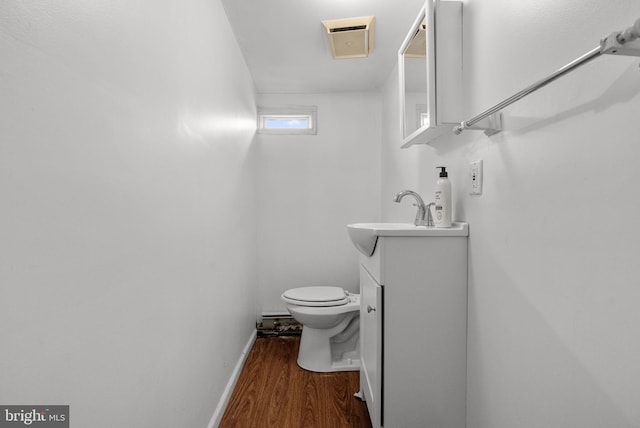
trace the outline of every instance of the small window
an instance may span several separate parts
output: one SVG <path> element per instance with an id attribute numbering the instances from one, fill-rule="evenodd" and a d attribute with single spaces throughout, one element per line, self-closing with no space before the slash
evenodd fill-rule
<path id="1" fill-rule="evenodd" d="M 426 104 L 417 104 L 416 107 L 417 125 L 417 129 L 419 129 L 425 126 L 429 126 L 429 116 Z"/>
<path id="2" fill-rule="evenodd" d="M 277 134 L 317 134 L 317 108 L 314 106 L 304 107 L 306 106 L 298 106 L 294 107 L 258 107 L 258 133 Z"/>
<path id="3" fill-rule="evenodd" d="M 310 129 L 312 120 L 311 115 L 263 115 L 262 120 L 263 128 L 268 130 L 281 129 Z"/>

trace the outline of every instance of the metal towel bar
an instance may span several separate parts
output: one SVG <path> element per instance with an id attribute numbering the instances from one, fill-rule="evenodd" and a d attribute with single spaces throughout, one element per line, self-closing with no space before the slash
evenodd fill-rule
<path id="1" fill-rule="evenodd" d="M 457 135 L 468 129 L 482 130 L 489 136 L 501 131 L 501 117 L 495 118 L 492 121 L 490 117 L 504 108 L 552 82 L 562 76 L 592 60 L 604 54 L 609 54 L 640 57 L 640 33 L 640 18 L 632 26 L 623 31 L 615 32 L 600 41 L 600 45 L 556 71 L 547 77 L 533 84 L 483 112 L 466 121 L 464 121 L 454 127 L 453 132 Z M 490 126 L 475 126 L 480 122 L 489 117 Z"/>

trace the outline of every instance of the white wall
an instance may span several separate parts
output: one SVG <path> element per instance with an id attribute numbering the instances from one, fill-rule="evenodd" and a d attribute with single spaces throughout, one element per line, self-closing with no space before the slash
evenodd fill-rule
<path id="1" fill-rule="evenodd" d="M 193 0 L 185 3 L 147 0 L 134 2 L 92 1 L 29 2 L 6 0 L 0 4 L 0 320 L 0 404 L 70 404 L 72 427 L 207 427 L 232 370 L 254 328 L 256 306 L 253 261 L 251 143 L 255 125 L 254 87 L 222 9 L 218 1 Z"/>
<path id="2" fill-rule="evenodd" d="M 379 220 L 381 103 L 379 95 L 374 93 L 350 93 L 346 94 L 297 95 L 260 94 L 258 99 L 261 106 L 316 105 L 318 109 L 318 135 L 291 136 L 258 134 L 256 138 L 256 214 L 258 261 L 258 280 L 262 312 L 283 312 L 287 309 L 280 299 L 281 293 L 290 288 L 318 285 L 332 285 L 344 287 L 354 292 L 358 291 L 357 251 L 349 240 L 346 230 L 347 223 Z"/>
<path id="3" fill-rule="evenodd" d="M 640 357 L 639 324 L 640 232 L 634 220 L 640 216 L 640 190 L 636 185 L 635 170 L 639 156 L 640 71 L 637 59 L 607 56 L 594 61 L 505 110 L 505 131 L 491 138 L 471 131 L 460 137 L 450 136 L 429 146 L 399 150 L 396 91 L 397 79 L 392 73 L 383 92 L 383 196 L 401 188 L 415 188 L 431 201 L 437 164 L 449 165 L 455 194 L 454 217 L 470 223 L 468 377 L 468 428 L 532 428 L 639 427 L 640 421 L 637 386 L 640 381 Z M 464 2 L 464 76 L 469 117 L 507 97 L 597 46 L 600 38 L 617 29 L 625 28 L 640 16 L 640 6 L 636 0 L 592 0 L 553 2 L 514 2 L 507 0 L 468 0 Z M 484 194 L 471 198 L 466 187 L 469 161 L 484 159 Z M 411 221 L 415 209 L 382 200 L 384 221 Z"/>

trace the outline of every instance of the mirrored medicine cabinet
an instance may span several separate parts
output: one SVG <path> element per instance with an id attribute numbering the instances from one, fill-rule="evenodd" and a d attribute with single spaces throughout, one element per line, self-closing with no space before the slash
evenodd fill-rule
<path id="1" fill-rule="evenodd" d="M 399 85 L 402 139 L 402 149 L 415 144 L 425 144 L 452 130 L 462 119 L 460 112 L 462 91 L 462 2 L 455 1 L 426 0 L 408 33 L 398 53 Z"/>

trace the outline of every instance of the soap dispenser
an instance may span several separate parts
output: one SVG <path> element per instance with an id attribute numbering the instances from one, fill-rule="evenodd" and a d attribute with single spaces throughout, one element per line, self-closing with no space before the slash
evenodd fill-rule
<path id="1" fill-rule="evenodd" d="M 448 228 L 452 226 L 451 197 L 451 183 L 448 178 L 448 174 L 445 167 L 435 167 L 440 169 L 439 178 L 436 183 L 435 190 L 435 202 L 434 225 L 438 228 Z"/>

